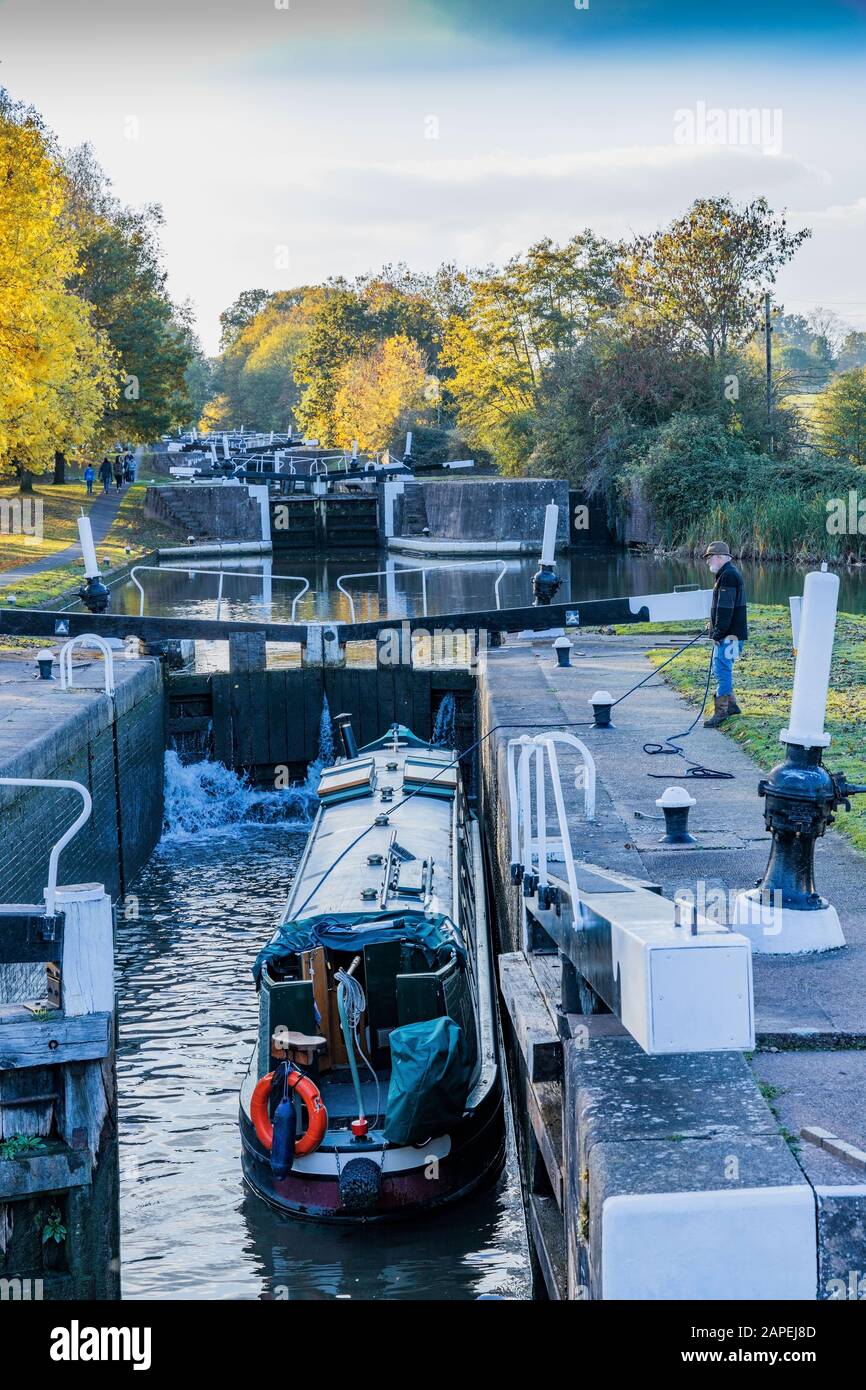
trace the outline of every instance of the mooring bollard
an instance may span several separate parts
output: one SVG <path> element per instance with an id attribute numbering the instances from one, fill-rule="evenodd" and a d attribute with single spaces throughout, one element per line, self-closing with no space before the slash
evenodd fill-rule
<path id="1" fill-rule="evenodd" d="M 615 727 L 612 722 L 610 713 L 613 703 L 613 696 L 606 690 L 598 690 L 588 700 L 593 712 L 594 720 L 592 727 L 598 729 L 611 729 Z"/>
<path id="2" fill-rule="evenodd" d="M 832 823 L 839 805 L 850 811 L 849 795 L 866 791 L 866 787 L 847 784 L 844 774 L 833 774 L 822 765 L 822 753 L 831 741 L 824 728 L 840 579 L 823 568 L 807 575 L 805 579 L 789 726 L 779 734 L 786 747 L 786 757 L 757 788 L 765 800 L 764 819 L 773 841 L 765 875 L 756 888 L 737 895 L 733 921 L 751 941 L 754 952 L 789 953 L 832 950 L 846 944 L 836 909 L 816 891 L 814 880 L 814 844 Z"/>
<path id="3" fill-rule="evenodd" d="M 688 832 L 688 820 L 690 809 L 698 803 L 685 788 L 677 786 L 669 786 L 654 803 L 663 811 L 665 821 L 666 833 L 659 838 L 661 843 L 673 845 L 696 844 L 695 837 Z"/>
<path id="4" fill-rule="evenodd" d="M 572 644 L 567 637 L 561 636 L 554 641 L 553 646 L 556 653 L 558 664 L 560 668 L 570 668 L 570 653 L 572 649 Z"/>
<path id="5" fill-rule="evenodd" d="M 53 681 L 53 663 L 54 659 L 53 654 L 49 649 L 42 649 L 37 654 L 36 658 L 39 680 Z"/>

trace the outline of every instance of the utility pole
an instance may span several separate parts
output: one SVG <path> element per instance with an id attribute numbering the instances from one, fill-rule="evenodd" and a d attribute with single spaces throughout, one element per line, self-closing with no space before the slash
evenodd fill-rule
<path id="1" fill-rule="evenodd" d="M 766 408 L 769 452 L 774 453 L 774 439 L 772 421 L 772 352 L 771 297 L 770 292 L 766 292 L 764 297 L 765 321 L 766 387 Z"/>

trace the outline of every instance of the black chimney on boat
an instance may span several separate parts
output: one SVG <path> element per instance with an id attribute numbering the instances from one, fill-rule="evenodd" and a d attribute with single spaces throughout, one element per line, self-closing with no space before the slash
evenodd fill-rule
<path id="1" fill-rule="evenodd" d="M 351 715 L 347 713 L 336 714 L 333 721 L 339 731 L 346 758 L 351 760 L 358 756 L 358 746 L 351 725 Z"/>

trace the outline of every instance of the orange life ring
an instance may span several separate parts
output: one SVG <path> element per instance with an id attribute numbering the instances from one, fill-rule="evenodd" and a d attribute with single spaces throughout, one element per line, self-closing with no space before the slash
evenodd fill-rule
<path id="1" fill-rule="evenodd" d="M 321 1094 L 313 1081 L 297 1069 L 288 1074 L 287 1085 L 295 1090 L 306 1106 L 308 1114 L 308 1128 L 295 1145 L 295 1156 L 303 1156 L 314 1152 L 320 1145 L 328 1128 L 328 1116 Z M 258 1139 L 265 1149 L 270 1152 L 273 1139 L 273 1129 L 269 1109 L 271 1083 L 274 1075 L 273 1071 L 261 1078 L 254 1089 L 250 1110 L 251 1119 Z"/>

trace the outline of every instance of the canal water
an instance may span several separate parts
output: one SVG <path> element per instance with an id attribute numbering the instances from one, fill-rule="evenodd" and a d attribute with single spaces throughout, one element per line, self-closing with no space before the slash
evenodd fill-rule
<path id="1" fill-rule="evenodd" d="M 278 557 L 269 562 L 226 559 L 223 568 L 221 616 L 237 620 L 310 621 L 338 620 L 362 622 L 388 616 L 418 616 L 427 611 L 430 615 L 496 607 L 496 579 L 501 608 L 522 606 L 532 603 L 531 577 L 538 568 L 537 556 L 469 563 L 463 560 L 432 559 L 422 577 L 417 558 L 379 551 L 329 557 Z M 558 559 L 558 569 L 564 584 L 557 598 L 567 602 L 667 591 L 684 583 L 712 587 L 708 567 L 698 560 L 655 556 L 618 549 L 588 547 L 575 549 Z M 146 615 L 217 617 L 219 568 L 194 559 L 195 575 L 180 567 L 138 571 L 139 588 L 129 579 L 112 590 L 112 612 L 136 614 L 143 603 Z M 801 594 L 806 569 L 780 563 L 761 565 L 743 562 L 740 566 L 745 576 L 751 603 L 786 603 L 792 594 Z M 866 571 L 859 569 L 841 570 L 840 611 L 866 613 Z"/>
<path id="2" fill-rule="evenodd" d="M 166 832 L 119 914 L 117 939 L 120 1034 L 118 1057 L 121 1164 L 122 1286 L 126 1299 L 425 1299 L 528 1298 L 531 1294 L 521 1203 L 512 1161 L 493 1189 L 428 1220 L 344 1230 L 290 1219 L 271 1210 L 242 1186 L 237 1118 L 238 1091 L 254 1045 L 258 1008 L 249 966 L 278 921 L 310 825 L 311 785 L 293 792 L 255 792 L 222 766 L 204 762 L 183 766 L 172 752 L 167 755 Z"/>

